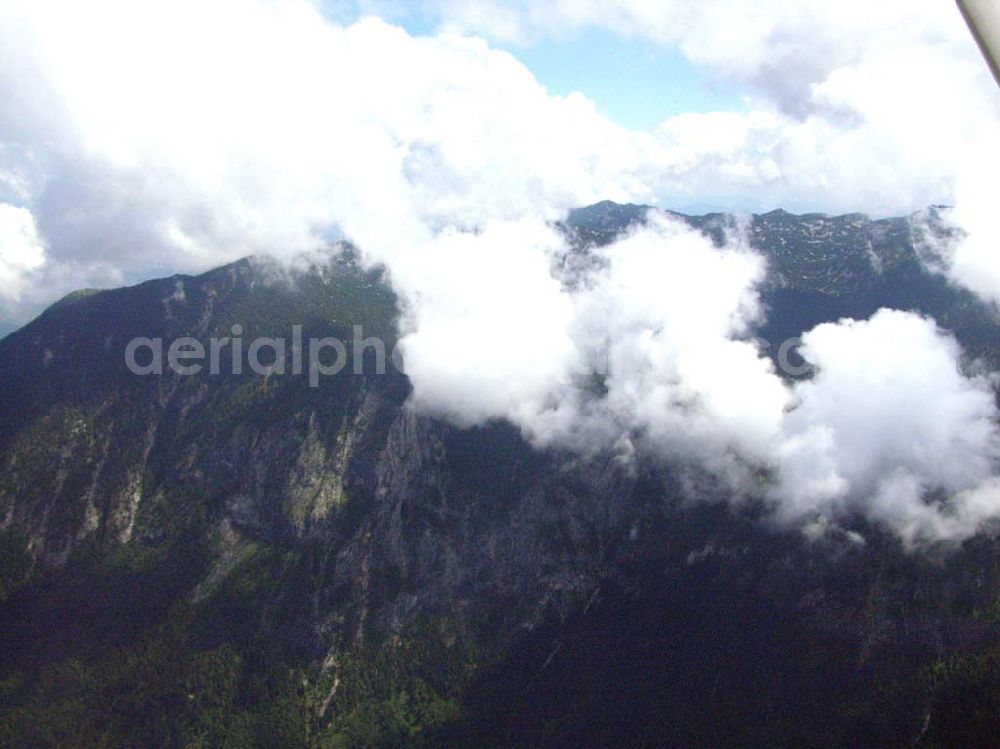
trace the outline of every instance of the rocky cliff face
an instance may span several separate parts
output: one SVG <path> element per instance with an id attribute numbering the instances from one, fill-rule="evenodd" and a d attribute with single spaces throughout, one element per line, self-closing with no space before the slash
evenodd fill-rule
<path id="1" fill-rule="evenodd" d="M 225 336 L 238 324 L 252 336 L 333 335 L 350 342 L 354 324 L 392 343 L 397 303 L 378 271 L 363 270 L 350 250 L 297 272 L 246 261 L 196 277 L 179 276 L 116 291 L 73 295 L 0 343 L 0 513 L 4 562 L 0 629 L 12 646 L 0 661 L 4 737 L 37 745 L 58 744 L 60 720 L 83 722 L 75 741 L 217 744 L 368 745 L 434 742 L 511 745 L 695 744 L 772 745 L 928 741 L 947 728 L 953 675 L 994 658 L 1000 595 L 1000 550 L 992 539 L 977 539 L 939 558 L 909 556 L 872 528 L 867 547 L 833 540 L 819 547 L 761 525 L 752 506 L 733 512 L 721 496 L 686 504 L 667 466 L 624 467 L 610 457 L 534 451 L 505 423 L 463 431 L 407 410 L 408 382 L 399 372 L 345 371 L 310 388 L 305 377 L 232 372 L 137 377 L 125 368 L 125 346 L 135 337 Z M 913 221 L 790 216 L 781 212 L 754 218 L 749 236 L 769 254 L 775 273 L 766 297 L 772 311 L 765 336 L 794 335 L 817 322 L 892 304 L 949 317 L 971 350 L 994 357 L 1000 340 L 996 314 L 923 269 L 914 246 Z M 164 717 L 154 724 L 102 714 L 98 707 L 119 673 L 121 690 L 142 682 L 179 700 L 155 707 Z M 569 227 L 584 252 L 643 216 L 639 208 L 601 205 L 574 214 Z M 712 216 L 686 219 L 708 232 L 722 233 L 735 219 Z M 177 656 L 180 670 L 158 673 L 159 647 Z M 206 708 L 193 684 L 205 682 L 215 701 Z M 54 692 L 69 662 L 79 675 Z"/>

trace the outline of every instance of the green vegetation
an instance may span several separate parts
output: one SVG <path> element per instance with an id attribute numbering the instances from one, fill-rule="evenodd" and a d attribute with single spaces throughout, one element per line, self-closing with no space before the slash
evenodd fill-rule
<path id="1" fill-rule="evenodd" d="M 0 606 L 26 582 L 32 566 L 33 561 L 27 549 L 27 541 L 14 529 L 0 530 Z"/>
<path id="2" fill-rule="evenodd" d="M 953 656 L 937 662 L 926 671 L 924 678 L 927 687 L 933 697 L 926 731 L 919 746 L 925 747 L 992 746 L 1000 735 L 1000 645 L 993 644 L 980 652 Z"/>
<path id="3" fill-rule="evenodd" d="M 380 647 L 354 649 L 333 658 L 331 668 L 323 672 L 315 665 L 294 666 L 260 639 L 202 649 L 197 634 L 203 627 L 193 623 L 194 611 L 180 604 L 169 615 L 167 623 L 157 625 L 131 643 L 88 656 L 66 658 L 30 672 L 14 671 L 0 679 L 0 745 L 15 747 L 240 747 L 356 747 L 432 745 L 433 732 L 458 716 L 457 692 L 468 673 L 467 652 L 432 645 L 433 640 L 420 636 L 395 640 Z M 228 595 L 214 603 L 213 619 L 247 613 L 232 609 Z"/>

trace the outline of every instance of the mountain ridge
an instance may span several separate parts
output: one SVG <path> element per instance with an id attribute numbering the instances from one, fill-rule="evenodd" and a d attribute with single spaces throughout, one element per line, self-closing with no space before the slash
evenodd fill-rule
<path id="1" fill-rule="evenodd" d="M 350 251 L 289 275 L 247 259 L 197 276 L 175 276 L 57 304 L 0 343 L 0 519 L 0 632 L 13 646 L 0 656 L 0 738 L 10 745 L 83 745 L 96 742 L 184 745 L 199 739 L 215 745 L 497 746 L 664 745 L 853 745 L 945 741 L 958 729 L 987 737 L 999 714 L 950 696 L 974 682 L 989 693 L 1000 630 L 1000 546 L 989 536 L 976 537 L 947 553 L 909 554 L 892 535 L 863 524 L 864 546 L 837 534 L 819 544 L 766 526 L 754 505 L 733 509 L 721 494 L 691 506 L 669 465 L 624 466 L 606 454 L 584 457 L 533 448 L 505 422 L 462 430 L 404 408 L 411 386 L 400 372 L 334 375 L 311 389 L 301 378 L 232 373 L 135 377 L 124 367 L 124 347 L 131 337 L 224 336 L 237 321 L 248 335 L 283 336 L 301 322 L 308 334 L 348 336 L 353 325 L 393 340 L 398 303 L 380 269 L 366 269 Z M 781 213 L 749 229 L 776 263 L 777 280 L 762 290 L 770 320 L 757 334 L 775 341 L 823 322 L 896 304 L 947 319 L 971 354 L 990 359 L 1000 341 L 995 313 L 921 264 L 906 218 L 879 225 L 854 216 L 833 222 Z M 577 251 L 613 239 L 640 215 L 635 205 L 586 234 L 575 236 Z M 872 252 L 898 262 L 877 269 L 853 238 L 874 235 Z M 717 238 L 727 218 L 690 218 L 691 224 Z M 826 254 L 838 259 L 832 274 L 811 274 Z M 101 707 L 111 698 L 122 707 L 109 714 Z"/>

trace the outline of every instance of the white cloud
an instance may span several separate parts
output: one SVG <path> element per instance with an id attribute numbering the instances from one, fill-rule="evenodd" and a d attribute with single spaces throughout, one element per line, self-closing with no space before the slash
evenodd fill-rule
<path id="1" fill-rule="evenodd" d="M 37 300 L 58 298 L 83 286 L 113 285 L 122 283 L 122 277 L 115 267 L 99 263 L 84 264 L 71 259 L 54 263 L 47 253 L 45 243 L 39 235 L 33 214 L 25 208 L 0 202 L 0 318 L 17 319 L 24 309 L 37 309 Z"/>
<path id="2" fill-rule="evenodd" d="M 931 0 L 840 1 L 728 0 L 681 1 L 615 0 L 600 3 L 563 0 L 444 0 L 432 3 L 446 27 L 525 44 L 544 36 L 563 37 L 590 28 L 601 28 L 681 49 L 689 60 L 714 76 L 750 86 L 746 112 L 685 113 L 665 121 L 657 134 L 666 149 L 664 178 L 657 188 L 663 204 L 679 207 L 692 204 L 760 209 L 778 207 L 800 211 L 863 212 L 885 215 L 913 212 L 932 204 L 958 204 L 955 217 L 970 234 L 970 241 L 958 249 L 951 268 L 953 278 L 990 300 L 1000 296 L 1000 245 L 987 195 L 995 192 L 995 173 L 980 165 L 1000 161 L 1000 96 L 954 3 Z"/>
<path id="3" fill-rule="evenodd" d="M 487 38 L 527 44 L 543 37 L 562 38 L 589 28 L 599 28 L 669 46 L 678 46 L 690 60 L 728 78 L 754 84 L 772 97 L 787 102 L 789 110 L 802 111 L 809 86 L 825 79 L 832 71 L 853 65 L 880 50 L 907 50 L 934 45 L 955 45 L 964 56 L 972 45 L 956 8 L 933 0 L 886 0 L 876 5 L 860 0 L 843 0 L 835 4 L 818 0 L 789 3 L 784 0 L 707 0 L 695 4 L 677 0 L 610 0 L 604 3 L 587 0 L 433 0 L 425 4 L 435 9 L 446 28 L 483 35 Z"/>
<path id="4" fill-rule="evenodd" d="M 882 309 L 869 320 L 820 325 L 804 336 L 803 356 L 819 369 L 813 378 L 795 385 L 796 406 L 785 416 L 783 443 L 778 452 L 779 483 L 776 489 L 778 516 L 789 522 L 812 522 L 819 516 L 830 518 L 856 513 L 889 526 L 908 541 L 965 537 L 975 532 L 982 521 L 1000 513 L 997 472 L 1000 461 L 1000 439 L 993 391 L 984 379 L 964 376 L 959 369 L 960 350 L 954 339 L 938 330 L 934 322 L 909 313 Z"/>
<path id="5" fill-rule="evenodd" d="M 728 460 L 732 452 L 744 458 L 763 458 L 780 425 L 780 415 L 788 395 L 767 361 L 748 338 L 750 325 L 761 315 L 756 286 L 765 276 L 764 260 L 734 236 L 726 248 L 717 250 L 707 238 L 678 224 L 653 215 L 649 225 L 600 252 L 607 266 L 577 298 L 579 315 L 572 329 L 580 347 L 604 343 L 608 367 L 606 398 L 588 408 L 588 416 L 612 421 L 621 432 L 612 437 L 633 440 L 675 456 L 686 455 L 707 461 Z"/>
<path id="6" fill-rule="evenodd" d="M 1000 223 L 996 216 L 995 196 L 997 192 L 997 176 L 1000 172 L 1000 150 L 988 143 L 980 150 L 970 153 L 969 160 L 962 171 L 958 182 L 956 206 L 950 218 L 964 230 L 965 236 L 947 250 L 948 270 L 952 277 L 984 298 L 1000 304 Z"/>
<path id="7" fill-rule="evenodd" d="M 490 221 L 557 218 L 568 208 L 602 198 L 653 200 L 652 137 L 628 132 L 598 115 L 592 102 L 581 96 L 551 97 L 516 59 L 477 40 L 457 37 L 417 39 L 374 18 L 344 28 L 327 23 L 310 4 L 293 1 L 139 3 L 105 0 L 92 4 L 8 0 L 0 5 L 0 45 L 15 62 L 0 77 L 8 117 L 0 117 L 0 173 L 19 175 L 20 200 L 32 210 L 54 259 L 111 263 L 130 273 L 147 273 L 167 256 L 172 269 L 200 269 L 253 252 L 294 254 L 339 230 L 381 260 L 448 227 L 471 228 Z"/>
<path id="8" fill-rule="evenodd" d="M 14 305 L 19 301 L 27 283 L 27 276 L 42 267 L 46 263 L 45 248 L 37 232 L 33 216 L 28 210 L 0 202 L 0 301 L 7 305 Z"/>
<path id="9" fill-rule="evenodd" d="M 476 236 L 450 232 L 392 263 L 393 282 L 409 298 L 409 334 L 402 341 L 406 370 L 414 386 L 413 405 L 466 425 L 496 418 L 507 418 L 528 427 L 570 383 L 577 356 L 569 332 L 573 311 L 572 299 L 550 272 L 550 260 L 565 249 L 562 237 L 551 228 L 534 220 L 493 224 Z"/>
<path id="10" fill-rule="evenodd" d="M 997 96 L 956 11 L 932 0 L 881 5 L 758 2 L 570 3 L 448 3 L 443 12 L 451 27 L 494 33 L 512 23 L 520 38 L 597 26 L 680 46 L 694 62 L 754 87 L 747 111 L 679 115 L 652 133 L 629 132 L 604 119 L 584 96 L 551 97 L 512 56 L 475 39 L 452 36 L 418 39 L 373 18 L 345 28 L 331 24 L 305 2 L 138 3 L 108 0 L 88 4 L 7 0 L 0 4 L 4 58 L 0 87 L 8 104 L 0 118 L 0 171 L 10 188 L 6 200 L 30 207 L 54 260 L 111 264 L 130 275 L 148 273 L 169 256 L 169 270 L 196 270 L 252 252 L 292 253 L 340 229 L 382 260 L 416 236 L 493 220 L 551 219 L 573 206 L 605 198 L 683 205 L 899 213 L 953 200 L 957 174 L 969 151 L 1000 150 Z M 990 253 L 976 253 L 993 270 Z"/>

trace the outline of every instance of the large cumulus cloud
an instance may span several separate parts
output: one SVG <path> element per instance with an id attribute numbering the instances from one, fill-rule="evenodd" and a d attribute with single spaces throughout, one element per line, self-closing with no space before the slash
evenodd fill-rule
<path id="1" fill-rule="evenodd" d="M 551 97 L 515 58 L 478 40 L 456 37 L 418 39 L 372 17 L 345 28 L 327 23 L 312 5 L 293 1 L 134 3 L 105 0 L 91 4 L 7 0 L 0 5 L 0 45 L 7 61 L 0 78 L 6 105 L 0 119 L 0 198 L 30 211 L 49 248 L 48 261 L 107 262 L 130 274 L 149 274 L 167 257 L 170 269 L 199 269 L 253 252 L 293 253 L 346 233 L 378 259 L 406 250 L 447 227 L 471 229 L 493 220 L 554 219 L 571 206 L 602 198 L 653 200 L 650 137 L 627 132 L 601 117 L 584 96 Z"/>
<path id="2" fill-rule="evenodd" d="M 933 321 L 908 313 L 882 309 L 867 321 L 848 320 L 819 326 L 804 336 L 803 356 L 818 368 L 815 377 L 794 386 L 795 406 L 784 418 L 783 442 L 777 452 L 780 479 L 776 491 L 779 517 L 792 522 L 814 522 L 853 513 L 887 524 L 909 541 L 969 535 L 1000 507 L 1000 484 L 997 477 L 1000 443 L 993 389 L 984 378 L 964 375 L 959 368 L 959 348 L 953 338 L 939 330 Z"/>

